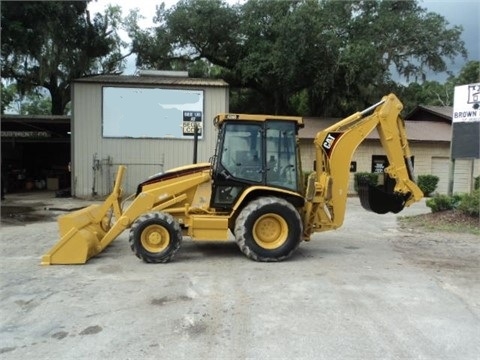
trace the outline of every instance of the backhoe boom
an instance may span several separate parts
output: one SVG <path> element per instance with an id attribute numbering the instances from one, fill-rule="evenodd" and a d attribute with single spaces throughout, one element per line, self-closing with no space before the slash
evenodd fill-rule
<path id="1" fill-rule="evenodd" d="M 421 199 L 424 195 L 413 180 L 413 170 L 411 164 L 411 154 L 407 139 L 403 120 L 400 116 L 403 105 L 394 94 L 389 94 L 376 104 L 363 111 L 356 113 L 317 133 L 314 142 L 316 150 L 316 171 L 310 176 L 307 187 L 304 220 L 304 238 L 308 239 L 313 232 L 323 231 L 340 227 L 344 220 L 349 179 L 349 168 L 354 152 L 367 136 L 376 128 L 379 134 L 382 146 L 388 158 L 389 166 L 385 169 L 386 181 L 394 180 L 394 186 L 385 190 L 365 184 L 360 184 L 360 194 L 362 205 L 368 209 L 379 213 L 398 212 L 404 207 Z"/>

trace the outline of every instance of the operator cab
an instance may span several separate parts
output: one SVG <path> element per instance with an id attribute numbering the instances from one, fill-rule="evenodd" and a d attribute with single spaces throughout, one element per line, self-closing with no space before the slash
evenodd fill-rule
<path id="1" fill-rule="evenodd" d="M 301 179 L 300 157 L 297 142 L 298 127 L 303 126 L 302 118 L 296 117 L 284 117 L 257 115 L 242 115 L 222 114 L 216 117 L 215 125 L 219 128 L 219 134 L 213 167 L 213 186 L 212 207 L 228 209 L 232 206 L 244 190 L 252 186 L 265 186 L 284 189 L 300 193 Z"/>

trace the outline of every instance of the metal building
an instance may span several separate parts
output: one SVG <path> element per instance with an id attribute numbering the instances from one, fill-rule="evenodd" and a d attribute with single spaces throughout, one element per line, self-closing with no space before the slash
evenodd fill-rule
<path id="1" fill-rule="evenodd" d="M 217 135 L 212 120 L 217 113 L 228 112 L 228 84 L 222 80 L 190 78 L 183 72 L 149 72 L 139 76 L 99 76 L 77 79 L 72 83 L 72 195 L 77 197 L 104 196 L 110 194 L 117 169 L 120 164 L 128 166 L 124 182 L 124 191 L 128 194 L 135 192 L 137 184 L 150 176 L 168 169 L 192 163 L 194 151 L 194 124 L 198 129 L 197 162 L 207 162 L 214 153 Z"/>

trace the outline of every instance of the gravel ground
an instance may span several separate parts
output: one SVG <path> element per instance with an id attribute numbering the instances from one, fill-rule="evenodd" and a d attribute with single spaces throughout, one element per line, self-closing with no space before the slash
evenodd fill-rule
<path id="1" fill-rule="evenodd" d="M 186 240 L 172 263 L 153 265 L 143 263 L 132 254 L 128 245 L 128 232 L 124 233 L 101 254 L 84 265 L 70 266 L 40 266 L 40 258 L 57 240 L 56 216 L 63 212 L 51 209 L 81 207 L 93 201 L 53 198 L 51 193 L 11 195 L 2 203 L 0 305 L 0 358 L 7 359 L 355 359 L 480 359 L 480 300 L 479 237 L 467 234 L 425 233 L 415 229 L 401 228 L 397 223 L 397 215 L 378 215 L 363 211 L 357 198 L 349 198 L 345 224 L 338 230 L 315 235 L 310 243 L 304 243 L 290 260 L 279 263 L 257 263 L 244 257 L 235 243 L 196 243 Z M 423 201 L 398 215 L 414 215 L 430 212 Z"/>

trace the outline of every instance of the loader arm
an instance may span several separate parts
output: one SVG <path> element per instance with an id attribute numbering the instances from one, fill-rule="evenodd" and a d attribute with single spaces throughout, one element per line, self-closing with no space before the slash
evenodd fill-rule
<path id="1" fill-rule="evenodd" d="M 122 217 L 122 213 L 121 204 L 123 192 L 122 185 L 124 175 L 126 170 L 126 166 L 119 166 L 113 190 L 106 200 L 100 205 L 91 205 L 87 207 L 59 217 L 58 222 L 60 239 L 47 253 L 42 256 L 41 265 L 60 264 L 76 264 L 85 263 L 90 257 L 94 256 L 103 250 L 111 241 L 108 242 L 104 239 L 110 234 L 116 230 L 115 224 L 112 231 L 112 222 L 113 218 L 118 219 Z"/>
<path id="2" fill-rule="evenodd" d="M 150 211 L 163 211 L 168 207 L 170 212 L 176 209 L 177 213 L 185 214 L 189 209 L 185 201 L 194 193 L 197 186 L 203 183 L 209 183 L 211 179 L 210 174 L 210 164 L 197 164 L 188 169 L 179 170 L 165 174 L 161 183 L 155 185 L 155 179 L 145 182 L 142 190 L 123 211 L 121 205 L 122 192 L 121 183 L 127 167 L 120 166 L 117 175 L 113 192 L 102 204 L 95 204 L 80 210 L 59 217 L 58 221 L 60 235 L 60 239 L 42 258 L 41 265 L 62 264 L 85 264 L 90 258 L 99 254 L 141 215 Z"/>
<path id="3" fill-rule="evenodd" d="M 386 175 L 396 183 L 389 193 L 362 183 L 360 193 L 362 205 L 369 210 L 380 213 L 400 211 L 404 207 L 418 201 L 423 197 L 423 193 L 414 182 L 411 161 L 411 155 L 403 120 L 400 116 L 403 105 L 394 94 L 389 94 L 376 104 L 360 112 L 356 113 L 317 133 L 314 142 L 316 150 L 316 171 L 310 175 L 307 186 L 304 219 L 304 237 L 307 241 L 313 232 L 325 231 L 338 228 L 343 224 L 345 213 L 349 179 L 349 168 L 354 152 L 366 137 L 376 128 L 379 134 L 381 143 L 390 164 L 385 170 Z M 370 202 L 377 204 L 373 206 Z"/>

